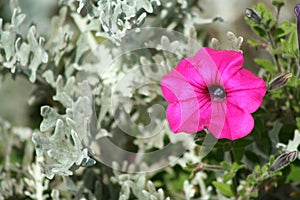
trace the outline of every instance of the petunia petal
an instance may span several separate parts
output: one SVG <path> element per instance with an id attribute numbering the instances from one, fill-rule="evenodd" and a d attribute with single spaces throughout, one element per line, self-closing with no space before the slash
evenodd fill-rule
<path id="1" fill-rule="evenodd" d="M 225 123 L 226 119 L 227 108 L 225 102 L 223 103 L 215 102 L 211 104 L 209 119 L 209 123 L 206 124 L 206 126 L 211 133 L 217 138 L 219 138 L 222 133 L 223 127 Z"/>
<path id="2" fill-rule="evenodd" d="M 197 101 L 183 101 L 185 102 L 176 103 L 172 103 L 167 107 L 166 116 L 170 126 L 171 130 L 175 133 L 181 132 L 192 133 L 197 132 L 198 128 L 201 124 L 200 119 L 200 114 Z"/>
<path id="3" fill-rule="evenodd" d="M 202 130 L 203 130 L 204 126 L 208 126 L 206 125 L 209 124 L 209 120 L 211 115 L 211 103 L 208 97 L 204 97 L 202 98 L 194 99 L 190 99 L 186 101 L 182 101 L 174 103 L 170 103 L 168 107 L 167 106 L 166 116 L 170 126 L 171 130 L 175 133 L 181 132 L 192 133 Z"/>
<path id="4" fill-rule="evenodd" d="M 251 72 L 246 69 L 241 69 L 237 74 L 227 81 L 225 85 L 225 89 L 227 93 L 227 101 L 228 101 L 233 104 L 246 111 L 251 113 L 257 110 L 261 104 L 264 96 L 266 92 L 266 85 L 264 81 L 260 78 L 255 75 Z"/>
<path id="5" fill-rule="evenodd" d="M 170 103 L 174 103 L 178 101 L 185 101 L 191 99 L 196 99 L 199 94 L 201 95 L 201 93 L 198 93 L 197 90 L 199 91 L 199 87 L 197 87 L 197 85 L 190 84 L 186 77 L 184 77 L 181 73 L 176 70 L 172 70 L 169 74 L 163 77 L 161 83 L 162 92 L 165 99 Z"/>
<path id="6" fill-rule="evenodd" d="M 200 90 L 205 90 L 206 88 L 206 84 L 196 67 L 187 59 L 183 59 L 185 60 L 180 61 L 177 66 L 174 70 L 175 70 L 181 74 L 181 76 L 193 86 L 194 86 L 193 89 L 197 92 L 203 92 Z"/>
<path id="7" fill-rule="evenodd" d="M 219 70 L 216 64 L 208 52 L 205 50 L 209 48 L 201 48 L 194 57 L 190 58 L 186 58 L 186 59 L 189 63 L 195 67 L 198 72 L 198 73 L 203 80 L 206 87 L 210 85 L 215 84 L 223 85 L 222 78 Z"/>
<path id="8" fill-rule="evenodd" d="M 176 133 L 179 132 L 193 133 L 203 129 L 203 123 L 202 121 L 206 120 L 210 113 L 209 111 L 210 101 L 209 93 L 205 84 L 197 69 L 186 60 L 182 60 L 175 69 L 171 71 L 168 75 L 164 76 L 161 82 L 161 86 L 163 94 L 165 98 L 170 104 L 167 109 L 167 118 L 170 125 L 171 130 Z"/>
<path id="9" fill-rule="evenodd" d="M 231 140 L 235 140 L 244 137 L 249 134 L 252 130 L 254 126 L 254 121 L 250 113 L 246 112 L 238 107 L 228 102 L 226 104 L 222 104 L 222 107 L 220 106 L 219 105 L 220 115 L 221 116 L 213 118 L 214 113 L 212 113 L 212 119 L 209 128 L 208 128 L 212 133 L 215 137 L 219 139 L 224 138 Z M 224 115 L 226 116 L 224 119 Z"/>
<path id="10" fill-rule="evenodd" d="M 201 50 L 206 52 L 209 56 L 212 61 L 217 68 L 218 69 L 218 73 L 220 74 L 222 78 L 222 82 L 225 83 L 229 79 L 242 68 L 244 61 L 242 53 L 237 51 L 231 50 L 216 50 L 212 49 L 205 47 L 207 48 L 202 48 L 196 55 L 195 57 L 201 55 Z M 207 56 L 203 58 L 207 59 Z"/>

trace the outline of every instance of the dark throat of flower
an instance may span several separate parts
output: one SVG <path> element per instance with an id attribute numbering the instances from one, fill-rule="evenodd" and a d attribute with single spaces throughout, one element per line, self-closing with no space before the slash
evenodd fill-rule
<path id="1" fill-rule="evenodd" d="M 223 102 L 226 98 L 226 94 L 225 90 L 222 86 L 218 85 L 212 85 L 208 87 L 208 91 L 211 99 L 211 101 L 218 102 Z"/>

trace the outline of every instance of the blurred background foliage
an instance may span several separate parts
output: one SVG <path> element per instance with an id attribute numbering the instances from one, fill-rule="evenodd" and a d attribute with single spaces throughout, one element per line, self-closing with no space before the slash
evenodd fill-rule
<path id="1" fill-rule="evenodd" d="M 140 1 L 118 10 L 113 6 L 117 1 L 28 0 L 20 1 L 0 1 L 0 13 L 2 20 L 1 38 L 0 127 L 0 199 L 300 199 L 300 163 L 298 154 L 300 139 L 300 104 L 299 57 L 294 9 L 298 1 L 265 0 L 261 1 L 213 0 L 187 1 L 183 0 L 165 1 Z M 268 84 L 269 90 L 260 109 L 254 114 L 255 128 L 249 136 L 236 141 L 220 140 L 210 153 L 202 159 L 198 154 L 202 144 L 201 138 L 195 142 L 193 137 L 185 136 L 174 138 L 168 127 L 164 126 L 161 135 L 146 141 L 133 136 L 140 134 L 149 134 L 144 130 L 134 130 L 129 137 L 118 126 L 118 122 L 114 117 L 115 111 L 110 111 L 105 104 L 113 97 L 118 99 L 117 105 L 123 105 L 130 92 L 134 91 L 132 107 L 128 107 L 130 119 L 138 123 L 147 124 L 149 117 L 144 110 L 158 103 L 166 107 L 161 95 L 159 85 L 135 91 L 134 84 L 140 84 L 148 80 L 144 72 L 148 72 L 157 83 L 182 57 L 189 56 L 189 44 L 167 38 L 161 38 L 161 45 L 168 45 L 174 53 L 180 45 L 180 55 L 163 54 L 159 45 L 151 52 L 135 52 L 131 55 L 125 55 L 121 63 L 115 63 L 116 69 L 103 77 L 97 70 L 88 67 L 83 61 L 84 56 L 95 46 L 108 38 L 114 43 L 120 43 L 125 32 L 133 28 L 150 26 L 166 28 L 177 31 L 196 40 L 198 49 L 202 46 L 212 46 L 211 39 L 217 37 L 224 49 L 228 47 L 228 31 L 244 38 L 244 42 L 240 48 L 243 52 L 245 59 L 245 67 L 261 76 Z M 109 156 L 115 153 L 101 145 L 100 139 L 106 137 L 122 148 L 135 152 L 148 152 L 164 148 L 168 143 L 179 144 L 192 144 L 174 164 L 159 170 L 152 171 L 156 166 L 145 161 L 129 163 L 112 163 L 114 169 L 99 162 L 96 156 L 91 156 L 90 149 L 99 154 L 105 150 Z M 118 86 L 118 80 L 136 66 L 145 65 L 151 63 L 168 66 L 160 70 L 143 71 L 130 78 L 127 91 L 112 97 L 110 93 L 111 88 Z M 262 18 L 259 22 L 245 15 L 245 8 L 251 8 Z M 162 124 L 165 116 L 154 109 L 154 114 L 157 126 Z M 103 46 L 103 59 L 113 57 L 115 53 Z M 142 168 L 150 173 L 129 173 Z M 166 162 L 169 158 L 158 158 L 157 165 Z M 97 123 L 100 127 L 90 124 Z M 229 37 L 229 47 L 232 42 Z M 4 25 L 8 23 L 15 26 Z"/>

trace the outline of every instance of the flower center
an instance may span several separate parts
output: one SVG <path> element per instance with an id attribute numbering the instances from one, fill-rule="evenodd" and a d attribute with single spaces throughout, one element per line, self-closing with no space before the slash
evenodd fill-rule
<path id="1" fill-rule="evenodd" d="M 222 102 L 224 101 L 226 97 L 226 93 L 223 87 L 222 87 L 218 85 L 211 85 L 213 86 L 209 86 L 208 89 L 210 96 L 211 100 L 215 102 Z"/>

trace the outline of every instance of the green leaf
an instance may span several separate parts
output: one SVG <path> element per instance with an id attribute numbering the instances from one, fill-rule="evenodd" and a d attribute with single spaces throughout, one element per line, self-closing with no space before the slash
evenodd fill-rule
<path id="1" fill-rule="evenodd" d="M 290 50 L 288 42 L 286 40 L 282 39 L 280 41 L 284 52 L 289 52 L 289 48 Z"/>
<path id="2" fill-rule="evenodd" d="M 296 25 L 294 29 L 294 30 L 291 34 L 288 41 L 290 47 L 290 51 L 293 55 L 297 55 L 298 51 L 298 41 L 296 29 Z"/>
<path id="3" fill-rule="evenodd" d="M 293 31 L 290 36 L 288 40 L 288 41 L 284 39 L 282 39 L 280 40 L 283 50 L 285 54 L 285 57 L 289 57 L 292 58 L 296 55 L 298 54 L 297 34 L 296 31 Z"/>
<path id="4" fill-rule="evenodd" d="M 273 164 L 274 160 L 275 162 L 275 157 L 276 156 L 272 155 L 271 154 L 269 163 L 272 164 Z"/>
<path id="5" fill-rule="evenodd" d="M 253 26 L 252 27 L 253 31 L 259 36 L 262 38 L 266 38 L 267 34 L 266 36 L 266 32 L 265 29 L 261 26 L 255 25 Z"/>
<path id="6" fill-rule="evenodd" d="M 248 182 L 251 184 L 255 184 L 257 181 L 257 180 L 251 173 L 249 176 L 248 174 L 247 181 Z"/>
<path id="7" fill-rule="evenodd" d="M 234 195 L 233 190 L 232 192 L 231 185 L 229 184 L 223 183 L 214 181 L 213 184 L 219 192 L 220 192 L 224 195 L 229 197 L 233 197 Z"/>
<path id="8" fill-rule="evenodd" d="M 270 49 L 270 53 L 276 55 L 284 54 L 283 53 L 284 51 L 282 47 L 280 46 L 278 46 L 278 47 L 274 49 Z"/>
<path id="9" fill-rule="evenodd" d="M 232 180 L 233 177 L 235 177 L 235 173 L 228 173 L 224 175 L 223 178 L 223 182 L 225 183 L 230 180 Z"/>
<path id="10" fill-rule="evenodd" d="M 277 38 L 283 37 L 289 34 L 295 30 L 296 30 L 296 25 L 294 23 L 286 21 L 285 21 L 279 25 L 277 31 Z"/>
<path id="11" fill-rule="evenodd" d="M 256 8 L 257 10 L 260 14 L 262 18 L 262 23 L 264 23 L 270 30 L 276 23 L 276 19 L 273 15 L 271 11 L 267 8 L 265 4 L 261 3 L 259 3 Z"/>
<path id="12" fill-rule="evenodd" d="M 189 179 L 189 174 L 183 171 L 178 171 L 177 173 L 171 172 L 173 173 L 166 173 L 162 175 L 163 177 L 163 181 L 162 186 L 165 183 L 167 183 L 168 188 L 169 188 L 173 191 L 181 191 L 185 180 Z"/>
<path id="13" fill-rule="evenodd" d="M 254 168 L 253 172 L 257 174 L 260 174 L 261 173 L 261 169 L 259 165 L 256 165 Z"/>
<path id="14" fill-rule="evenodd" d="M 244 165 L 243 164 L 239 164 L 235 162 L 234 162 L 232 166 L 232 170 L 235 171 L 235 172 L 244 167 Z"/>
<path id="15" fill-rule="evenodd" d="M 277 70 L 276 66 L 273 65 L 270 61 L 263 59 L 255 58 L 257 59 L 254 59 L 255 62 L 267 71 L 270 72 L 276 72 Z"/>
<path id="16" fill-rule="evenodd" d="M 261 170 L 262 174 L 266 173 L 269 167 L 268 165 L 264 165 Z"/>
<path id="17" fill-rule="evenodd" d="M 225 170 L 230 171 L 232 166 L 228 163 L 226 162 L 221 162 L 221 166 L 224 167 Z"/>
<path id="18" fill-rule="evenodd" d="M 244 197 L 246 195 L 246 191 L 245 187 L 242 187 L 242 188 L 238 190 L 238 194 L 242 197 Z"/>
<path id="19" fill-rule="evenodd" d="M 300 128 L 300 117 L 297 117 L 296 119 L 296 123 L 299 130 Z"/>
<path id="20" fill-rule="evenodd" d="M 255 198 L 258 197 L 258 192 L 251 192 L 250 194 L 250 198 L 251 197 Z"/>
<path id="21" fill-rule="evenodd" d="M 286 182 L 286 183 L 298 181 L 300 180 L 300 166 L 294 165 L 296 164 L 292 164 L 290 165 L 291 169 L 291 170 L 287 177 Z"/>
<path id="22" fill-rule="evenodd" d="M 248 44 L 252 47 L 258 47 L 262 45 L 262 42 L 256 40 L 251 38 L 251 39 L 248 40 Z"/>

